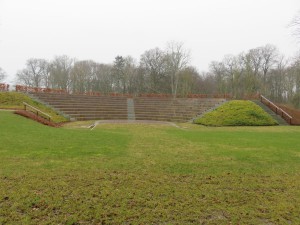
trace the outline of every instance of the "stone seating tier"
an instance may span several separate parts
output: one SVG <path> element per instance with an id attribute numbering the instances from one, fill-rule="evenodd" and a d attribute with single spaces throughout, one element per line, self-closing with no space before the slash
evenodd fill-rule
<path id="1" fill-rule="evenodd" d="M 115 120 L 124 119 L 151 120 L 181 122 L 185 122 L 227 100 L 223 99 L 211 98 L 175 98 L 141 97 L 137 97 L 129 98 L 121 96 L 96 96 L 76 95 L 52 93 L 29 93 L 35 98 L 61 112 L 77 120 L 110 120 L 117 119 Z"/>

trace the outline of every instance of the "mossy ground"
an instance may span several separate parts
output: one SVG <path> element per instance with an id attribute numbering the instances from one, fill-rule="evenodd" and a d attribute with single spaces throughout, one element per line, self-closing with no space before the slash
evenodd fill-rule
<path id="1" fill-rule="evenodd" d="M 300 128 L 287 126 L 265 127 L 208 127 L 189 124 L 179 124 L 180 128 L 164 125 L 108 124 L 99 125 L 92 130 L 85 128 L 90 122 L 70 124 L 63 128 L 51 128 L 8 112 L 0 112 L 0 224 L 227 224 L 300 224 L 300 144 L 299 140 Z"/>
<path id="2" fill-rule="evenodd" d="M 232 100 L 234 101 L 229 101 L 212 111 L 207 113 L 199 118 L 195 119 L 194 123 L 209 126 L 265 126 L 278 125 L 277 121 L 275 121 L 272 117 L 256 104 L 250 101 L 238 100 Z"/>
<path id="3" fill-rule="evenodd" d="M 52 120 L 55 122 L 63 122 L 67 121 L 67 119 L 59 114 L 49 107 L 46 106 L 34 100 L 28 96 L 23 93 L 19 92 L 0 92 L 0 109 L 24 109 L 23 101 L 50 115 Z"/>

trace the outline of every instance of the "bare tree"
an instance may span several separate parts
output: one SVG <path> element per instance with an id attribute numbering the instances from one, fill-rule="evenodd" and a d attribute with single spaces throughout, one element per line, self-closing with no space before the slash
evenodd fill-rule
<path id="1" fill-rule="evenodd" d="M 231 93 L 233 96 L 235 93 L 235 84 L 234 86 L 235 80 L 235 76 L 234 70 L 235 64 L 235 56 L 231 55 L 226 55 L 223 60 L 223 64 L 225 69 L 225 72 L 227 80 L 227 85 L 228 89 L 226 91 L 227 93 Z"/>
<path id="2" fill-rule="evenodd" d="M 18 82 L 20 82 L 20 83 L 30 87 L 33 86 L 33 81 L 32 83 L 31 75 L 28 70 L 24 69 L 19 71 L 18 71 L 16 75 L 17 77 Z"/>
<path id="3" fill-rule="evenodd" d="M 257 77 L 259 73 L 259 69 L 261 68 L 263 57 L 263 49 L 260 47 L 254 49 L 250 49 L 248 55 L 249 53 L 250 61 L 251 65 L 253 70 L 254 76 Z"/>
<path id="4" fill-rule="evenodd" d="M 208 94 L 212 94 L 217 92 L 217 85 L 214 74 L 213 74 L 209 72 L 204 72 L 200 73 L 201 81 L 200 79 L 198 86 L 198 90 L 194 93 L 200 94 L 198 93 Z"/>
<path id="5" fill-rule="evenodd" d="M 195 94 L 202 92 L 201 87 L 203 87 L 202 82 L 203 84 L 202 78 L 199 74 L 196 68 L 190 66 L 186 68 L 179 73 L 179 80 L 178 89 L 177 93 L 181 96 L 188 96 L 186 95 L 193 93 L 197 93 Z"/>
<path id="6" fill-rule="evenodd" d="M 225 56 L 222 62 L 223 68 L 225 72 L 225 77 L 226 81 L 225 84 L 227 88 L 225 89 L 226 93 L 230 93 L 234 98 L 238 98 L 242 97 L 245 93 L 245 86 L 246 86 L 244 73 L 245 71 L 245 65 L 244 61 L 245 59 L 244 52 L 236 56 L 230 55 Z"/>
<path id="7" fill-rule="evenodd" d="M 6 77 L 6 73 L 0 66 L 0 81 L 4 79 Z"/>
<path id="8" fill-rule="evenodd" d="M 181 71 L 187 67 L 190 61 L 190 52 L 183 48 L 183 43 L 174 42 L 170 42 L 167 46 L 166 54 L 166 58 L 168 73 L 170 77 L 172 95 L 176 98 L 179 79 L 179 75 L 180 71 Z"/>
<path id="9" fill-rule="evenodd" d="M 226 93 L 226 84 L 225 86 L 226 80 L 226 76 L 225 78 L 226 71 L 225 67 L 223 63 L 224 62 L 212 61 L 210 64 L 210 75 L 211 73 L 214 77 L 216 84 L 216 91 L 219 93 Z"/>
<path id="10" fill-rule="evenodd" d="M 285 97 L 287 89 L 287 71 L 286 69 L 288 64 L 288 60 L 282 55 L 280 55 L 276 63 L 274 69 L 270 70 L 270 75 L 268 80 L 269 88 L 269 95 L 271 99 L 277 102 L 283 102 L 285 99 L 286 101 Z"/>
<path id="11" fill-rule="evenodd" d="M 112 92 L 113 85 L 114 79 L 113 81 L 112 69 L 112 65 L 108 64 L 102 64 L 96 63 L 95 65 L 94 63 L 94 67 L 93 71 L 94 71 L 92 79 L 92 90 L 104 93 L 108 93 Z"/>
<path id="12" fill-rule="evenodd" d="M 289 27 L 291 27 L 293 29 L 292 33 L 300 42 L 300 12 L 299 10 L 297 14 L 294 18 L 289 25 Z"/>
<path id="13" fill-rule="evenodd" d="M 95 62 L 91 60 L 87 60 L 83 61 L 79 61 L 75 62 L 71 72 L 71 81 L 72 91 L 75 92 L 79 92 L 83 93 L 87 92 L 92 91 L 92 81 L 94 74 L 94 68 Z"/>
<path id="14" fill-rule="evenodd" d="M 261 70 L 263 58 L 262 51 L 262 47 L 257 47 L 259 48 L 250 49 L 248 53 L 245 54 L 244 59 L 245 75 L 245 79 L 246 85 L 245 83 L 246 90 L 248 94 L 257 93 L 259 90 L 260 86 Z"/>
<path id="15" fill-rule="evenodd" d="M 276 62 L 278 55 L 278 51 L 277 47 L 273 45 L 267 44 L 266 46 L 262 47 L 262 62 L 261 66 L 262 72 L 262 79 L 263 93 L 266 93 L 267 89 L 267 75 L 269 71 Z"/>
<path id="16" fill-rule="evenodd" d="M 50 88 L 51 83 L 50 68 L 51 70 L 50 64 L 47 60 L 43 60 L 43 62 L 41 62 L 41 67 L 43 68 L 41 72 L 42 76 L 42 83 L 44 87 L 49 88 Z"/>
<path id="17" fill-rule="evenodd" d="M 145 82 L 146 90 L 144 90 L 148 92 L 159 93 L 167 93 L 170 88 L 169 89 L 168 78 L 166 68 L 167 65 L 166 62 L 165 52 L 164 52 L 158 48 L 154 48 L 144 52 L 145 53 L 141 55 L 140 62 L 140 66 L 143 70 L 145 78 Z"/>
<path id="18" fill-rule="evenodd" d="M 44 59 L 40 59 L 32 58 L 28 60 L 27 60 L 26 64 L 26 68 L 25 68 L 17 73 L 17 77 L 20 82 L 26 85 L 34 87 L 42 87 L 44 84 L 44 79 L 46 75 L 47 77 L 48 71 L 48 62 Z"/>
<path id="19" fill-rule="evenodd" d="M 125 58 L 121 56 L 117 56 L 115 59 L 113 67 L 113 73 L 115 82 L 114 83 L 114 87 L 115 91 L 123 93 L 132 93 L 135 88 L 133 87 L 134 83 L 134 79 L 136 75 L 137 71 L 137 68 L 135 60 L 130 56 L 125 57 Z"/>
<path id="20" fill-rule="evenodd" d="M 290 70 L 291 74 L 290 75 L 292 76 L 293 80 L 293 84 L 294 84 L 292 88 L 293 93 L 292 94 L 292 98 L 291 100 L 294 106 L 295 106 L 298 108 L 300 108 L 300 55 L 295 58 Z"/>
<path id="21" fill-rule="evenodd" d="M 69 90 L 71 86 L 71 72 L 74 65 L 75 59 L 69 57 L 65 55 L 61 55 L 63 56 L 58 56 L 54 58 L 50 65 L 50 71 L 51 87 L 54 88 L 58 88 L 66 90 Z"/>
<path id="22" fill-rule="evenodd" d="M 222 62 L 218 62 L 214 61 L 210 64 L 210 72 L 214 75 L 216 82 L 217 89 L 219 93 L 231 93 L 233 97 L 239 98 L 245 95 L 253 94 L 257 94 L 259 92 L 266 93 L 268 89 L 269 74 L 270 70 L 275 68 L 278 56 L 278 51 L 276 47 L 272 45 L 268 45 L 249 50 L 247 53 L 242 53 L 236 56 L 230 55 L 225 56 Z"/>
<path id="23" fill-rule="evenodd" d="M 137 68 L 135 59 L 130 56 L 127 56 L 125 59 L 124 75 L 124 79 L 127 93 L 134 93 L 135 91 L 135 81 L 137 74 Z"/>

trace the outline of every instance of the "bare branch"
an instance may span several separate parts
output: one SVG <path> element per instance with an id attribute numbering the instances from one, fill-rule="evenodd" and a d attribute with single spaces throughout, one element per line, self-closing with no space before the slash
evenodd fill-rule
<path id="1" fill-rule="evenodd" d="M 300 12 L 299 10 L 297 14 L 294 18 L 288 26 L 288 27 L 293 29 L 292 31 L 292 35 L 296 37 L 300 42 Z"/>

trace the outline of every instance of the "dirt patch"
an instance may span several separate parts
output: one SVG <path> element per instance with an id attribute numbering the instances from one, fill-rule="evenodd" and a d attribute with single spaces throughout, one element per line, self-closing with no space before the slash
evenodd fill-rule
<path id="1" fill-rule="evenodd" d="M 14 113 L 25 117 L 33 120 L 48 126 L 55 127 L 60 127 L 64 124 L 62 123 L 56 123 L 43 118 L 36 115 L 34 113 L 23 110 L 18 110 L 14 112 Z"/>
<path id="2" fill-rule="evenodd" d="M 99 125 L 104 124 L 141 124 L 158 125 L 167 125 L 176 127 L 180 129 L 185 129 L 185 127 L 181 127 L 175 123 L 166 121 L 162 121 L 146 120 L 98 120 L 93 124 L 88 127 L 92 130 Z"/>
<path id="3" fill-rule="evenodd" d="M 290 106 L 282 104 L 276 104 L 290 115 L 292 116 L 292 124 L 295 125 L 300 125 L 300 110 L 294 108 Z"/>

